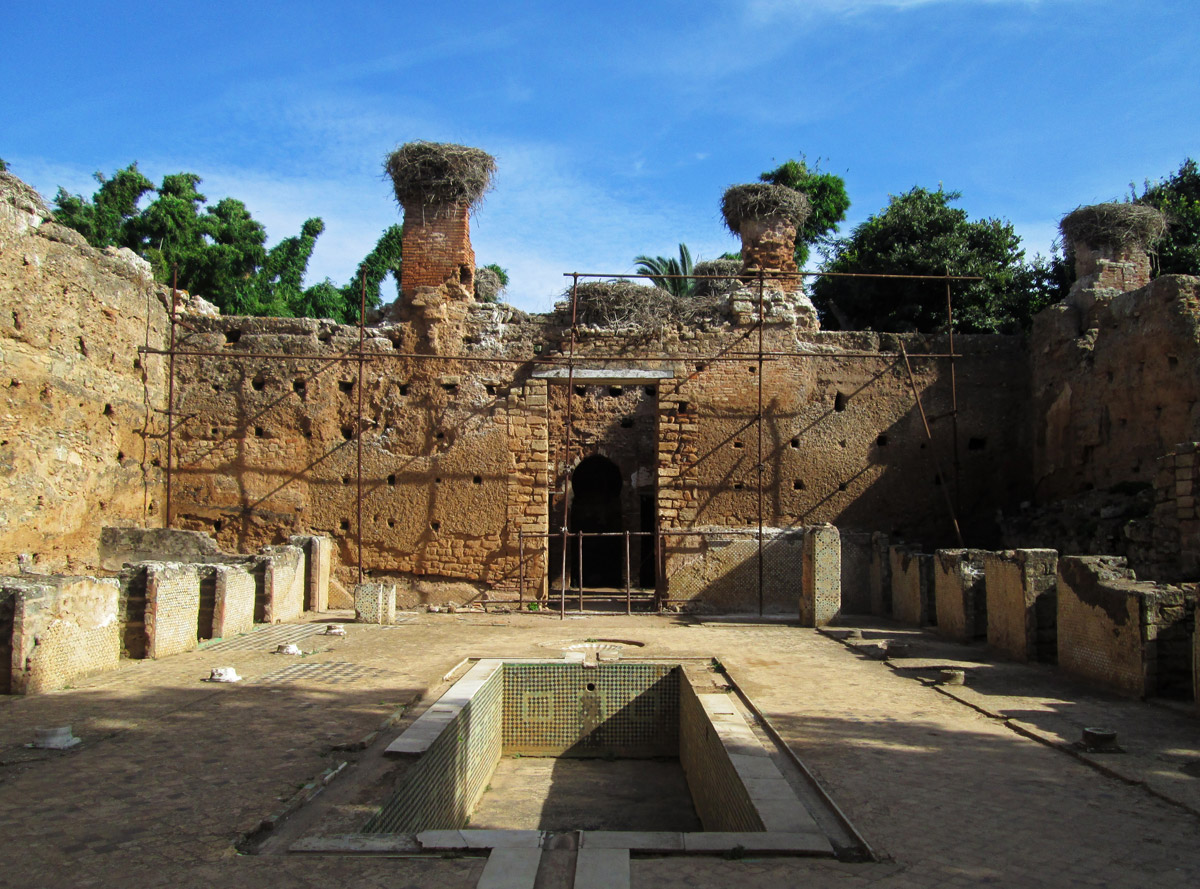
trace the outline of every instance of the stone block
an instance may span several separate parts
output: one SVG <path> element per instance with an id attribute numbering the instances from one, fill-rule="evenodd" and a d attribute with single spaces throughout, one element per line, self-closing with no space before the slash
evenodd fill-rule
<path id="1" fill-rule="evenodd" d="M 146 608 L 145 615 L 146 657 L 159 658 L 195 649 L 198 644 L 197 628 L 200 608 L 201 588 L 201 569 L 196 565 L 174 563 L 146 562 Z"/>
<path id="2" fill-rule="evenodd" d="M 317 612 L 329 611 L 329 583 L 332 570 L 333 547 L 331 538 L 323 536 L 301 535 L 289 537 L 288 541 L 290 545 L 298 546 L 303 550 L 305 558 L 305 604 L 306 610 Z"/>
<path id="3" fill-rule="evenodd" d="M 828 625 L 841 614 L 842 591 L 841 586 L 842 565 L 840 536 L 837 528 L 831 525 L 808 527 L 804 529 L 799 607 L 799 621 L 801 626 L 812 627 Z"/>
<path id="4" fill-rule="evenodd" d="M 1183 610 L 1172 606 L 1184 593 L 1178 588 L 1136 581 L 1122 558 L 1106 556 L 1070 556 L 1059 560 L 1057 597 L 1059 664 L 1065 672 L 1120 693 L 1138 697 L 1151 696 L 1172 671 L 1168 652 L 1159 643 L 1160 632 L 1169 634 L 1184 620 Z"/>
<path id="5" fill-rule="evenodd" d="M 215 589 L 213 628 L 213 638 L 226 638 L 253 631 L 256 587 L 254 574 L 245 566 L 220 565 L 213 568 Z"/>
<path id="6" fill-rule="evenodd" d="M 106 578 L 27 575 L 0 579 L 0 605 L 12 608 L 13 616 L 10 660 L 0 674 L 9 680 L 2 690 L 17 694 L 35 694 L 63 688 L 76 679 L 117 668 L 120 655 L 120 626 L 118 617 L 120 586 L 116 579 Z"/>
<path id="7" fill-rule="evenodd" d="M 1057 552 L 1049 549 L 1024 549 L 984 553 L 983 560 L 985 576 L 988 644 L 1005 655 L 1016 660 L 1054 662 L 1057 658 L 1057 646 L 1055 641 Z"/>
<path id="8" fill-rule="evenodd" d="M 918 627 L 936 623 L 933 583 L 933 558 L 931 554 L 920 553 L 907 546 L 891 546 L 889 552 L 892 599 L 892 616 L 902 623 Z"/>
<path id="9" fill-rule="evenodd" d="M 269 623 L 279 623 L 297 619 L 304 611 L 306 587 L 304 551 L 299 546 L 284 545 L 263 547 L 257 559 L 262 578 L 264 607 L 264 622 Z"/>
<path id="10" fill-rule="evenodd" d="M 874 532 L 871 536 L 871 549 L 869 571 L 870 595 L 870 614 L 881 617 L 888 617 L 892 615 L 891 572 L 889 551 L 890 543 L 888 536 L 880 532 Z"/>
<path id="11" fill-rule="evenodd" d="M 938 634 L 955 641 L 966 642 L 987 637 L 986 587 L 983 560 L 984 551 L 963 549 L 937 550 L 934 556 L 933 576 Z"/>
<path id="12" fill-rule="evenodd" d="M 355 585 L 354 593 L 355 620 L 360 623 L 366 623 L 386 625 L 395 621 L 396 588 L 394 584 L 370 582 Z"/>

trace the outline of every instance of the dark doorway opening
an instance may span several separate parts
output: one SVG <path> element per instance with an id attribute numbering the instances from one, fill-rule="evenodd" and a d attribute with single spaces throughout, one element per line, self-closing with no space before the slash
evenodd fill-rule
<path id="1" fill-rule="evenodd" d="M 197 640 L 208 640 L 214 638 L 214 625 L 216 601 L 216 569 L 208 568 L 200 573 L 199 604 L 197 619 Z"/>
<path id="2" fill-rule="evenodd" d="M 143 567 L 135 570 L 125 587 L 124 618 L 124 625 L 122 633 L 122 642 L 123 654 L 127 657 L 133 659 L 145 658 L 147 646 L 145 619 L 147 600 L 147 570 Z"/>
<path id="3" fill-rule="evenodd" d="M 569 530 L 573 532 L 622 534 L 623 529 L 621 496 L 623 481 L 619 468 L 610 460 L 598 454 L 582 459 L 571 475 L 571 505 Z M 571 543 L 572 580 L 577 585 L 581 582 L 584 587 L 619 587 L 624 585 L 624 537 L 584 537 L 581 547 L 577 539 Z"/>
<path id="4" fill-rule="evenodd" d="M 655 536 L 642 536 L 638 572 L 639 585 L 646 589 L 656 588 L 657 576 L 657 549 Z M 640 495 L 640 531 L 653 535 L 656 535 L 656 497 L 652 492 Z"/>
<path id="5" fill-rule="evenodd" d="M 14 593 L 5 594 L 0 591 L 0 694 L 7 694 L 11 693 L 12 657 L 12 649 L 16 598 Z"/>

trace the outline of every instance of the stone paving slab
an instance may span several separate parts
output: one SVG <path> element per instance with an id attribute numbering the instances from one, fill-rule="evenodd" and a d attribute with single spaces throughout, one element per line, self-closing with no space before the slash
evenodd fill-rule
<path id="1" fill-rule="evenodd" d="M 518 849 L 496 849 L 489 857 L 476 889 L 534 889 L 541 856 L 540 850 Z"/>
<path id="2" fill-rule="evenodd" d="M 574 880 L 573 889 L 629 889 L 630 881 L 630 857 L 628 849 L 580 848 L 578 852 Z"/>
<path id="3" fill-rule="evenodd" d="M 965 686 L 935 685 L 941 693 L 1061 749 L 1101 770 L 1138 784 L 1200 815 L 1200 718 L 1159 701 L 1138 701 L 1102 690 L 1066 676 L 1050 665 L 1016 663 L 999 659 L 978 644 L 964 645 L 934 637 L 928 632 L 910 630 L 896 635 L 907 640 L 920 638 L 913 644 L 943 657 L 906 659 L 889 663 L 896 672 L 929 685 L 935 683 L 937 669 L 955 665 L 954 654 L 967 653 L 956 665 L 966 673 Z M 1089 751 L 1080 743 L 1084 727 L 1106 727 L 1118 732 L 1119 753 Z M 887 638 L 894 630 L 884 623 L 866 631 L 865 635 Z"/>
<path id="4" fill-rule="evenodd" d="M 906 889 L 999 885 L 1052 889 L 1073 885 L 1165 889 L 1200 886 L 1200 820 L 1137 786 L 1116 780 L 934 689 L 814 632 L 785 625 L 731 624 L 709 629 L 680 616 L 593 617 L 563 622 L 546 615 L 429 615 L 395 628 L 352 627 L 345 638 L 324 637 L 311 659 L 359 664 L 388 672 L 345 686 L 308 682 L 256 686 L 250 681 L 279 668 L 278 657 L 262 651 L 192 652 L 155 662 L 139 662 L 49 695 L 0 702 L 0 884 L 45 889 L 63 887 L 165 889 L 324 888 L 474 887 L 486 868 L 484 859 L 321 854 L 239 855 L 235 846 L 302 786 L 341 761 L 332 748 L 376 729 L 399 705 L 444 688 L 441 678 L 467 656 L 537 657 L 540 643 L 562 639 L 619 638 L 645 642 L 639 656 L 718 657 L 881 855 L 881 861 L 853 865 L 824 858 L 685 856 L 634 858 L 629 865 L 632 889 L 758 889 L 762 887 L 878 887 Z M 1131 701 L 1126 712 L 1046 673 L 1045 713 L 1062 717 L 1136 714 L 1141 726 L 1120 731 L 1126 747 L 1141 743 L 1167 757 L 1184 734 L 1179 713 Z M 37 726 L 69 724 L 84 743 L 71 753 L 25 762 L 14 761 Z M 1012 687 L 1002 696 L 982 687 L 978 693 L 1013 699 L 1003 712 L 1032 725 L 1044 717 Z M 234 666 L 248 681 L 225 687 L 201 682 L 213 666 Z M 403 721 L 378 741 L 384 745 L 404 728 Z M 353 761 L 335 782 L 355 774 Z"/>

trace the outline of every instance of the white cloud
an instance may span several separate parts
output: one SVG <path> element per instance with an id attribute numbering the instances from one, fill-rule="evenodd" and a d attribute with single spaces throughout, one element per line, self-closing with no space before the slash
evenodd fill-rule
<path id="1" fill-rule="evenodd" d="M 574 169 L 572 160 L 552 145 L 520 144 L 497 148 L 499 167 L 496 188 L 480 208 L 473 225 L 472 241 L 479 263 L 495 262 L 509 270 L 511 281 L 506 299 L 524 310 L 545 311 L 567 286 L 566 272 L 616 274 L 632 272 L 638 254 L 675 254 L 679 241 L 687 242 L 694 255 L 711 257 L 737 247 L 721 238 L 717 223 L 691 206 L 663 203 L 649 206 L 633 197 L 598 186 Z"/>

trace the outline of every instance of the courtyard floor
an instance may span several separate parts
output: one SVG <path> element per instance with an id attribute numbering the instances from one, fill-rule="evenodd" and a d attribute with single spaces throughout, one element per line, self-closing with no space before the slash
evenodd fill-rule
<path id="1" fill-rule="evenodd" d="M 894 887 L 1045 886 L 1194 887 L 1200 884 L 1200 720 L 1188 706 L 1127 701 L 1078 686 L 1050 668 L 994 661 L 982 647 L 941 643 L 932 634 L 859 620 L 860 638 L 845 641 L 780 622 L 709 619 L 682 615 L 558 617 L 546 614 L 407 614 L 393 627 L 347 624 L 345 638 L 315 635 L 334 614 L 274 627 L 161 661 L 128 661 L 118 670 L 41 697 L 0 697 L 0 887 L 133 887 L 475 887 L 485 859 L 240 853 L 237 845 L 322 776 L 347 763 L 331 782 L 352 781 L 357 761 L 399 733 L 465 657 L 554 656 L 564 645 L 599 638 L 637 641 L 639 657 L 717 657 L 833 797 L 876 853 L 876 862 L 852 863 L 816 859 L 691 857 L 634 858 L 630 866 L 633 887 Z M 36 728 L 69 724 L 83 744 L 63 752 L 29 749 Z M 1116 728 L 1122 753 L 1090 754 L 1074 746 L 1084 725 Z M 913 643 L 903 660 L 880 661 L 873 642 L 901 637 Z M 949 665 L 967 669 L 966 687 L 937 686 L 938 671 Z M 234 667 L 244 681 L 223 685 L 202 681 L 215 666 Z M 309 654 L 299 659 L 271 653 L 280 641 L 295 641 Z"/>

